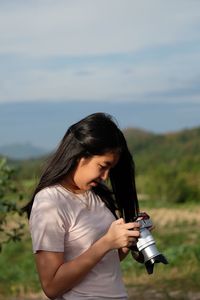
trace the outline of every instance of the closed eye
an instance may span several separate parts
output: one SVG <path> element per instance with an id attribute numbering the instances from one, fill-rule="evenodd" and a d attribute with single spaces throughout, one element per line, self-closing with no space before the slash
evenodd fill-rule
<path id="1" fill-rule="evenodd" d="M 108 166 L 100 165 L 99 164 L 99 168 L 102 170 L 108 168 Z"/>

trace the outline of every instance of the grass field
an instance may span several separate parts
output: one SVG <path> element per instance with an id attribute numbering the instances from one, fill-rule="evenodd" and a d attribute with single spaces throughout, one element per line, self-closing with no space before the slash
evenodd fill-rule
<path id="1" fill-rule="evenodd" d="M 133 260 L 131 256 L 123 263 L 124 278 L 127 286 L 132 287 L 137 287 L 140 291 L 140 297 L 143 290 L 144 295 L 148 291 L 155 291 L 162 298 L 152 297 L 152 299 L 200 299 L 200 245 L 200 233 L 199 229 L 200 223 L 200 207 L 194 206 L 178 208 L 168 209 L 170 208 L 163 208 L 151 209 L 150 212 L 155 225 L 155 229 L 152 233 L 155 239 L 158 248 L 167 258 L 170 265 L 156 264 L 152 275 L 148 275 L 144 266 L 139 264 Z M 198 298 L 194 298 L 190 295 L 198 295 Z M 150 295 L 149 297 L 143 299 L 151 299 Z"/>
<path id="2" fill-rule="evenodd" d="M 149 212 L 154 222 L 155 228 L 152 232 L 159 250 L 166 256 L 169 261 L 169 265 L 155 264 L 153 275 L 148 275 L 145 269 L 144 265 L 135 262 L 130 255 L 122 264 L 123 276 L 130 295 L 140 295 L 140 299 L 200 299 L 200 229 L 200 207 L 192 205 L 187 207 L 161 208 L 149 208 L 143 209 Z M 37 299 L 35 294 L 41 292 L 35 268 L 31 247 L 30 237 L 26 236 L 22 242 L 14 243 L 5 246 L 0 256 L 0 299 L 25 300 L 38 299 L 42 300 L 42 293 Z M 190 295 L 197 295 L 195 298 Z"/>

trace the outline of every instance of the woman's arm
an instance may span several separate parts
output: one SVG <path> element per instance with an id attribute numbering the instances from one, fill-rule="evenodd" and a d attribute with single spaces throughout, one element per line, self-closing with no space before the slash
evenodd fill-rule
<path id="1" fill-rule="evenodd" d="M 103 238 L 94 244 L 85 252 L 74 260 L 64 263 L 64 253 L 53 252 L 43 251 L 38 251 L 36 255 L 36 263 L 42 287 L 45 293 L 49 298 L 53 299 L 63 294 L 81 281 L 84 277 L 101 259 L 109 249 Z"/>
<path id="2" fill-rule="evenodd" d="M 113 222 L 110 227 L 108 231 L 104 236 L 94 243 L 91 247 L 78 257 L 73 260 L 68 262 L 64 262 L 64 253 L 53 252 L 43 251 L 38 251 L 36 255 L 36 263 L 42 287 L 45 293 L 49 298 L 53 299 L 63 294 L 72 288 L 82 280 L 87 274 L 102 258 L 107 252 L 113 249 L 117 249 L 127 247 L 134 238 L 139 236 L 139 231 L 133 231 L 129 229 L 140 226 L 136 223 L 121 223 L 121 219 Z"/>

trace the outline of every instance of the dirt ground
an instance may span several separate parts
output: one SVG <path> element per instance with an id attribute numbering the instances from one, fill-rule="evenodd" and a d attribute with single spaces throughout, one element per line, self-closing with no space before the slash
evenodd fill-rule
<path id="1" fill-rule="evenodd" d="M 184 293 L 180 290 L 168 292 L 170 291 L 166 291 L 150 290 L 142 290 L 138 288 L 132 287 L 128 287 L 128 292 L 129 300 L 137 300 L 135 299 L 142 300 L 200 300 L 200 290 L 199 292 L 195 292 L 189 291 L 185 293 L 184 291 Z M 39 294 L 41 295 L 32 295 L 24 297 L 13 297 L 8 300 L 47 300 L 49 299 L 44 296 L 44 294 Z M 0 298 L 0 300 L 6 300 L 1 298 Z"/>
<path id="2" fill-rule="evenodd" d="M 172 292 L 167 291 L 149 290 L 145 290 L 141 291 L 140 289 L 136 288 L 133 287 L 128 289 L 129 300 L 137 300 L 135 299 L 142 300 L 187 300 L 200 300 L 200 291 L 198 292 L 191 292 L 189 291 L 186 293 L 179 290 L 180 291 L 170 291 Z"/>

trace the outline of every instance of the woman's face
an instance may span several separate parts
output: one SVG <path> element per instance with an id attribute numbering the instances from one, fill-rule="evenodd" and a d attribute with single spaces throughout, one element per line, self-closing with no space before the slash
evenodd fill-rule
<path id="1" fill-rule="evenodd" d="M 97 186 L 99 182 L 104 181 L 108 178 L 110 169 L 114 167 L 118 161 L 119 159 L 119 154 L 115 152 L 108 152 L 102 155 L 97 155 L 87 158 L 82 158 L 80 159 L 76 168 L 73 173 L 72 172 L 70 176 L 71 176 L 70 180 L 73 185 L 73 188 L 78 192 L 86 191 L 90 189 L 95 186 Z"/>

